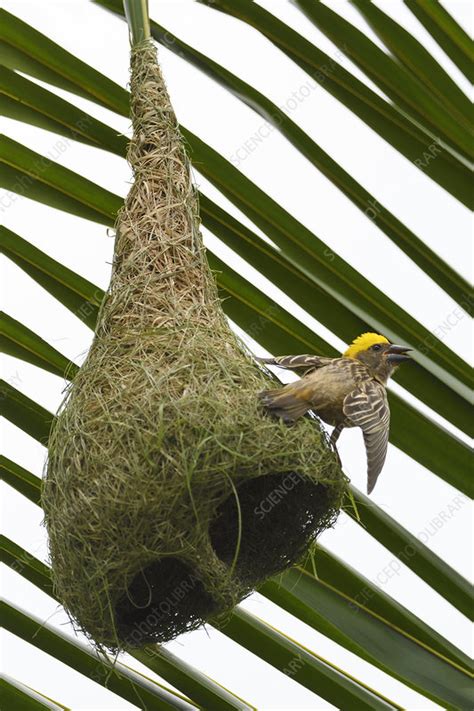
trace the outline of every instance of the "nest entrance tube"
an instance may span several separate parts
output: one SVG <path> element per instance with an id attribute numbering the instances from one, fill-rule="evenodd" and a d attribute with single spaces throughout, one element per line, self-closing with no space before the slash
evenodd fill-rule
<path id="1" fill-rule="evenodd" d="M 128 646 L 138 646 L 144 644 L 166 641 L 180 632 L 184 632 L 201 620 L 209 617 L 217 611 L 214 599 L 206 590 L 202 582 L 193 575 L 192 569 L 184 564 L 177 558 L 165 557 L 139 570 L 128 587 L 125 595 L 117 601 L 115 608 L 116 623 Z"/>
<path id="2" fill-rule="evenodd" d="M 235 573 L 239 579 L 252 585 L 257 580 L 281 571 L 300 559 L 312 539 L 332 522 L 326 519 L 328 503 L 327 491 L 324 486 L 293 472 L 278 474 L 271 474 L 249 479 L 237 489 L 237 496 L 231 495 L 217 509 L 209 530 L 212 545 L 219 558 L 229 565 L 235 560 Z"/>
<path id="3" fill-rule="evenodd" d="M 309 542 L 336 519 L 346 485 L 336 458 L 316 422 L 304 417 L 291 427 L 264 414 L 256 394 L 271 385 L 270 377 L 251 359 L 227 324 L 208 265 L 199 229 L 198 205 L 183 144 L 151 42 L 133 49 L 131 80 L 133 136 L 127 156 L 134 172 L 134 183 L 117 219 L 115 252 L 110 286 L 101 308 L 93 344 L 63 403 L 51 435 L 43 498 L 55 590 L 72 619 L 96 644 L 115 650 L 150 642 L 164 642 L 211 619 L 217 622 L 267 577 L 300 560 Z"/>

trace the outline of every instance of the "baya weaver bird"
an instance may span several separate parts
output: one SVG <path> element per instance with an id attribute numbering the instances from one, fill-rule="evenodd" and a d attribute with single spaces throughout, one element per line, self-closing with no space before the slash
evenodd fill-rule
<path id="1" fill-rule="evenodd" d="M 262 404 L 268 412 L 290 424 L 310 411 L 314 412 L 324 421 L 334 427 L 330 440 L 334 447 L 342 429 L 349 427 L 361 427 L 363 434 L 367 456 L 367 493 L 371 493 L 384 464 L 388 442 L 390 414 L 386 391 L 386 384 L 396 367 L 411 357 L 406 354 L 409 348 L 392 344 L 384 336 L 374 333 L 364 333 L 353 341 L 342 357 L 332 358 L 309 355 L 287 356 L 257 359 L 262 363 L 305 372 L 300 380 L 276 389 L 262 391 L 259 395 Z"/>

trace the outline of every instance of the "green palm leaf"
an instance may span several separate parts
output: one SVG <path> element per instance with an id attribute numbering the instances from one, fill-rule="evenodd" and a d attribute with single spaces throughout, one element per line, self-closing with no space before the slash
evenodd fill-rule
<path id="1" fill-rule="evenodd" d="M 61 377 L 67 375 L 71 379 L 80 368 L 63 356 L 59 352 L 21 323 L 4 313 L 0 311 L 0 352 L 2 352 L 30 363 Z"/>
<path id="2" fill-rule="evenodd" d="M 217 708 L 223 711 L 230 711 L 234 709 L 238 711 L 257 711 L 255 708 L 239 697 L 229 691 L 213 680 L 184 662 L 164 646 L 155 645 L 132 651 L 132 656 L 192 699 L 203 708 Z"/>
<path id="3" fill-rule="evenodd" d="M 437 0 L 404 0 L 405 4 L 418 19 L 446 53 L 463 73 L 470 82 L 474 83 L 474 52 L 472 40 L 468 35 Z"/>
<path id="4" fill-rule="evenodd" d="M 468 581 L 447 564 L 393 518 L 376 505 L 366 496 L 352 487 L 351 490 L 357 509 L 353 512 L 349 506 L 347 513 L 363 526 L 393 554 L 405 563 L 434 589 L 448 600 L 467 617 L 472 620 L 474 616 L 474 612 L 472 604 L 472 588 Z M 460 495 L 452 500 L 452 509 L 457 510 L 467 503 L 468 499 Z"/>
<path id="5" fill-rule="evenodd" d="M 418 40 L 369 0 L 351 0 L 352 4 L 356 7 L 384 43 L 404 67 L 415 77 L 454 115 L 460 115 L 470 130 L 472 122 L 472 106 L 468 98 L 436 60 L 430 54 Z"/>
<path id="6" fill-rule="evenodd" d="M 1 699 L 6 708 L 13 709 L 16 711 L 70 711 L 67 707 L 59 704 L 38 693 L 29 687 L 17 680 L 10 677 L 5 677 L 0 680 Z"/>
<path id="7" fill-rule="evenodd" d="M 414 123 L 421 126 L 449 148 L 454 155 L 462 154 L 468 161 L 473 159 L 471 125 L 468 117 L 457 112 L 446 111 L 442 103 L 407 71 L 353 25 L 318 0 L 294 0 L 295 3 L 316 26 L 324 32 L 359 68 L 405 113 L 410 116 Z"/>
<path id="8" fill-rule="evenodd" d="M 94 329 L 100 304 L 104 295 L 103 290 L 96 287 L 88 281 L 62 265 L 5 227 L 0 227 L 0 253 L 7 255 L 10 260 L 21 268 L 67 308 L 79 317 L 89 328 Z"/>
<path id="9" fill-rule="evenodd" d="M 469 703 L 471 680 L 469 672 L 450 664 L 407 636 L 401 635 L 399 631 L 367 611 L 355 601 L 342 595 L 338 590 L 318 579 L 308 569 L 293 569 L 284 574 L 278 582 L 270 581 L 264 585 L 263 591 L 274 602 L 358 655 L 439 703 L 461 708 Z"/>
<path id="10" fill-rule="evenodd" d="M 92 100 L 123 115 L 128 115 L 128 96 L 126 90 L 100 74 L 83 62 L 77 59 L 71 63 L 71 54 L 20 19 L 3 9 L 0 9 L 0 45 L 3 65 L 26 73 Z"/>
<path id="11" fill-rule="evenodd" d="M 321 84 L 321 87 L 328 91 L 352 111 L 418 167 L 417 163 L 436 141 L 437 137 L 423 130 L 390 104 L 381 98 L 334 60 L 263 8 L 249 0 L 197 0 L 244 21 L 257 29 L 307 73 Z M 465 181 L 469 179 L 469 169 L 448 151 L 440 147 L 441 151 L 436 160 L 423 167 L 423 171 L 467 206 L 472 206 L 472 196 Z"/>
<path id="12" fill-rule="evenodd" d="M 0 66 L 0 99 L 2 110 L 6 116 L 38 126 L 42 128 L 89 145 L 105 149 L 122 156 L 126 155 L 127 141 L 125 136 L 120 135 L 108 126 L 88 115 L 68 102 L 4 66 Z"/>
<path id="13" fill-rule="evenodd" d="M 142 702 L 149 711 L 169 711 L 176 709 L 187 711 L 197 707 L 176 694 L 147 679 L 119 662 L 114 665 L 104 663 L 99 657 L 82 644 L 70 638 L 62 632 L 55 630 L 47 623 L 30 613 L 25 612 L 15 605 L 0 601 L 2 618 L 5 629 L 95 681 L 133 703 Z"/>
<path id="14" fill-rule="evenodd" d="M 231 619 L 222 631 L 232 639 L 286 673 L 291 673 L 292 678 L 307 688 L 324 697 L 327 701 L 347 708 L 368 709 L 392 709 L 400 707 L 361 685 L 359 689 L 350 678 L 341 679 L 341 671 L 331 665 L 262 621 L 238 607 Z"/>
<path id="15" fill-rule="evenodd" d="M 362 608 L 369 611 L 377 618 L 384 620 L 395 629 L 400 630 L 407 636 L 430 648 L 466 671 L 472 673 L 473 661 L 395 600 L 347 563 L 343 561 L 319 543 L 314 557 L 309 557 L 303 566 L 304 571 L 321 583 L 337 590 L 348 602 L 351 609 Z M 397 568 L 396 563 L 391 566 Z"/>

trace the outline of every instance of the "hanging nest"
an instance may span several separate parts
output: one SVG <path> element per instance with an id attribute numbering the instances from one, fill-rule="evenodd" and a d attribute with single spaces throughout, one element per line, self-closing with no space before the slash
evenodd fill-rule
<path id="1" fill-rule="evenodd" d="M 56 593 L 77 626 L 97 644 L 112 649 L 166 641 L 211 619 L 218 622 L 261 581 L 298 561 L 316 535 L 334 522 L 346 486 L 339 465 L 316 421 L 304 418 L 291 427 L 262 413 L 256 394 L 271 385 L 271 377 L 254 363 L 229 327 L 220 304 L 199 231 L 197 199 L 180 133 L 151 43 L 143 43 L 132 52 L 131 106 L 134 134 L 128 153 L 135 179 L 116 224 L 116 244 L 111 283 L 100 312 L 95 338 L 86 360 L 70 388 L 51 435 L 43 500 Z"/>

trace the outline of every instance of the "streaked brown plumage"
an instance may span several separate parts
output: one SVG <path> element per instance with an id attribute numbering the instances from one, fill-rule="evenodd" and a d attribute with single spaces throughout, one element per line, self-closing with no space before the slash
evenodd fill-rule
<path id="1" fill-rule="evenodd" d="M 288 356 L 258 359 L 263 363 L 304 372 L 300 380 L 276 389 L 263 391 L 259 395 L 262 404 L 269 413 L 291 423 L 311 410 L 327 423 L 335 427 L 330 441 L 335 445 L 341 431 L 346 427 L 360 427 L 363 433 L 367 456 L 367 492 L 371 493 L 385 461 L 389 434 L 390 414 L 386 391 L 387 380 L 399 364 L 410 358 L 406 354 L 409 348 L 393 345 L 384 337 L 378 334 L 368 333 L 358 337 L 340 358 L 329 358 L 312 355 Z"/>

